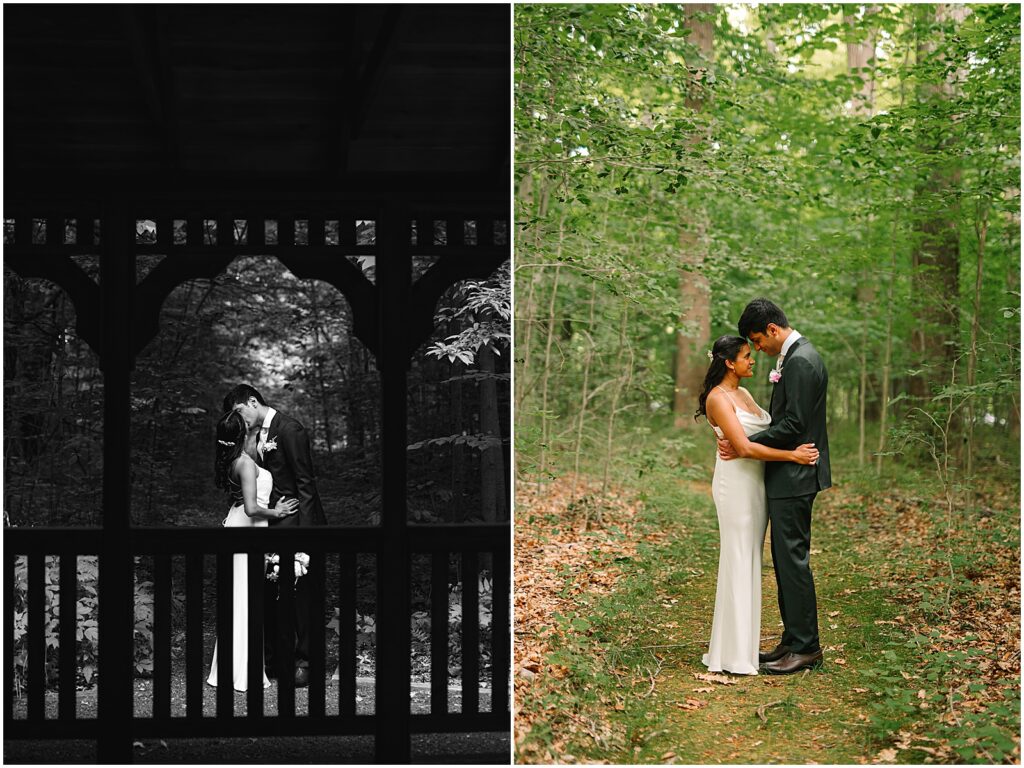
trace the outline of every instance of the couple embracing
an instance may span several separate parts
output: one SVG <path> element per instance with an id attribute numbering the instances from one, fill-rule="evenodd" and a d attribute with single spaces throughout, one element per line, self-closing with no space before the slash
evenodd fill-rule
<path id="1" fill-rule="evenodd" d="M 223 525 L 230 528 L 276 525 L 326 525 L 326 520 L 317 489 L 309 436 L 301 423 L 269 406 L 257 390 L 245 384 L 233 388 L 223 400 L 224 414 L 217 423 L 214 474 L 215 485 L 228 493 L 231 504 Z M 270 685 L 268 675 L 292 674 L 292 670 L 278 670 L 286 645 L 294 646 L 294 677 L 297 688 L 309 685 L 309 607 L 318 587 L 317 570 L 322 567 L 319 558 L 296 552 L 294 567 L 280 563 L 270 571 L 264 595 L 264 648 L 253 651 L 265 654 L 264 688 Z M 232 630 L 232 668 L 228 677 L 235 690 L 247 691 L 248 645 L 248 554 L 233 555 Z M 288 622 L 279 613 L 278 589 L 282 578 L 290 578 L 295 573 L 293 633 L 287 633 Z M 219 679 L 216 646 L 208 683 L 217 687 Z"/>
<path id="2" fill-rule="evenodd" d="M 826 417 L 828 374 L 821 357 L 810 341 L 790 326 L 784 312 L 768 299 L 756 299 L 747 305 L 738 323 L 739 336 L 722 336 L 708 353 L 711 361 L 699 399 L 698 416 L 705 415 L 718 439 L 718 453 L 712 486 L 720 529 L 721 547 L 714 616 L 708 653 L 701 659 L 710 671 L 757 675 L 760 668 L 771 674 L 788 674 L 820 666 L 823 660 L 818 631 L 815 588 L 810 565 L 811 513 L 815 495 L 831 486 Z M 769 520 L 771 524 L 771 549 L 784 633 L 772 651 L 760 652 L 761 568 L 764 537 Z M 754 374 L 753 349 L 779 358 L 768 378 L 773 385 L 769 411 L 765 411 L 739 383 Z"/>

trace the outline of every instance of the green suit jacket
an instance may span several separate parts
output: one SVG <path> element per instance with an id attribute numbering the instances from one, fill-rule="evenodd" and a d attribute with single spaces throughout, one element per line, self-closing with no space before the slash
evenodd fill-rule
<path id="1" fill-rule="evenodd" d="M 750 437 L 751 441 L 773 448 L 791 450 L 804 443 L 814 443 L 820 454 L 818 464 L 811 465 L 774 461 L 766 462 L 765 485 L 768 498 L 785 498 L 813 494 L 831 487 L 831 476 L 826 421 L 828 374 L 822 358 L 814 347 L 805 337 L 801 337 L 791 347 L 784 360 L 780 381 L 774 385 L 770 405 L 772 423 L 769 428 Z"/>

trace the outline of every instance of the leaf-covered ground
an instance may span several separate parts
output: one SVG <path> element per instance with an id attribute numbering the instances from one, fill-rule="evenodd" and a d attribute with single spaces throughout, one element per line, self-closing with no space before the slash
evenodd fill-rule
<path id="1" fill-rule="evenodd" d="M 733 763 L 1015 763 L 1020 757 L 1020 601 L 1019 492 L 995 485 L 950 519 L 930 483 L 881 484 L 870 478 L 856 479 L 821 495 L 816 503 L 812 560 L 819 596 L 819 622 L 827 661 L 821 671 L 785 677 L 709 675 L 700 662 L 710 630 L 717 566 L 717 524 L 708 486 L 664 477 L 604 496 L 587 486 L 570 502 L 570 483 L 561 479 L 541 486 L 520 483 L 516 522 L 516 758 L 518 762 Z M 768 546 L 764 558 L 762 645 L 772 646 L 781 632 Z"/>

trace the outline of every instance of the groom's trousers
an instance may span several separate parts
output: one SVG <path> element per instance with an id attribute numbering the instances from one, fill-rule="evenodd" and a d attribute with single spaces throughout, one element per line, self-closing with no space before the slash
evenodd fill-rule
<path id="1" fill-rule="evenodd" d="M 771 549 L 777 586 L 779 607 L 784 626 L 781 642 L 795 653 L 813 653 L 820 649 L 817 616 L 816 594 L 810 565 L 811 521 L 812 506 L 816 493 L 788 498 L 768 499 L 768 514 L 771 525 Z"/>
<path id="2" fill-rule="evenodd" d="M 310 607 L 316 597 L 314 593 L 318 588 L 317 570 L 323 566 L 320 555 L 310 555 L 309 567 L 306 575 L 296 580 L 294 588 L 293 606 L 294 606 L 292 633 L 288 634 L 286 622 L 280 613 L 279 589 L 277 583 L 268 583 L 264 595 L 264 653 L 266 666 L 276 672 L 279 660 L 278 650 L 289 644 L 294 647 L 294 660 L 296 666 L 308 667 L 310 659 Z"/>

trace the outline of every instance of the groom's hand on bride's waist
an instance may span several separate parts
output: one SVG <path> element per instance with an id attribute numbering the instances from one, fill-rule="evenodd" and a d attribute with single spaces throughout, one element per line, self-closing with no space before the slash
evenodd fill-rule
<path id="1" fill-rule="evenodd" d="M 736 459 L 738 455 L 728 439 L 724 438 L 717 438 L 718 448 L 718 454 L 721 459 L 726 460 Z"/>

